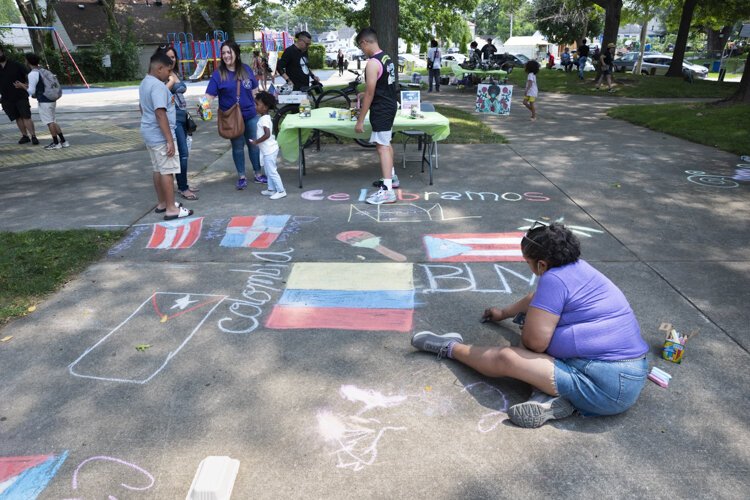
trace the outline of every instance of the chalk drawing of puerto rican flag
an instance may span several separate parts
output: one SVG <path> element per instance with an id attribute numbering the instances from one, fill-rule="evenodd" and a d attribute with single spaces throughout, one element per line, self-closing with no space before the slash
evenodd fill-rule
<path id="1" fill-rule="evenodd" d="M 291 215 L 262 215 L 260 216 L 248 216 L 232 217 L 227 227 L 226 233 L 220 244 L 222 247 L 268 248 L 278 237 L 284 228 Z"/>
<path id="2" fill-rule="evenodd" d="M 524 261 L 520 247 L 521 240 L 525 233 L 521 232 L 509 232 L 507 233 L 466 233 L 436 234 L 424 235 L 423 240 L 427 252 L 427 256 L 430 261 L 443 262 L 479 262 Z"/>
<path id="3" fill-rule="evenodd" d="M 323 329 L 408 332 L 412 329 L 414 305 L 413 269 L 411 263 L 295 263 L 287 281 L 287 287 L 265 323 L 267 327 L 273 329 Z"/>
<path id="4" fill-rule="evenodd" d="M 59 468 L 68 456 L 68 452 L 66 451 L 57 456 L 51 454 L 47 455 L 0 457 L 0 499 L 7 500 L 32 500 L 37 498 L 57 472 Z"/>
<path id="5" fill-rule="evenodd" d="M 150 240 L 146 248 L 152 249 L 183 249 L 190 248 L 200 237 L 202 226 L 203 216 L 196 218 L 188 218 L 162 222 L 155 224 Z"/>

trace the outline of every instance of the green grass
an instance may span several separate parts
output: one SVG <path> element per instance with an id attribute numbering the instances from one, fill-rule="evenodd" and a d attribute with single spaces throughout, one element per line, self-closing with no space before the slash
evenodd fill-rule
<path id="1" fill-rule="evenodd" d="M 19 233 L 0 232 L 0 324 L 6 323 L 9 319 L 27 314 L 29 309 L 41 300 L 47 294 L 55 290 L 93 261 L 101 257 L 108 248 L 123 235 L 122 231 L 75 230 L 61 231 L 33 230 Z"/>
<path id="2" fill-rule="evenodd" d="M 714 147 L 738 154 L 748 154 L 750 150 L 750 105 L 718 105 L 710 103 L 693 104 L 634 105 L 620 106 L 610 109 L 607 114 L 611 117 L 625 120 L 661 132 L 676 136 L 694 142 Z"/>
<path id="3" fill-rule="evenodd" d="M 436 111 L 447 117 L 450 123 L 450 136 L 443 141 L 444 143 L 455 144 L 490 144 L 507 143 L 508 141 L 503 135 L 495 133 L 486 125 L 480 120 L 478 115 L 448 106 L 444 106 L 436 105 Z"/>
<path id="4" fill-rule="evenodd" d="M 737 88 L 738 82 L 720 82 L 699 80 L 689 83 L 680 78 L 670 78 L 662 76 L 647 76 L 635 75 L 627 73 L 616 73 L 613 80 L 616 91 L 614 96 L 640 98 L 724 98 L 734 93 Z M 585 81 L 579 80 L 575 72 L 566 72 L 555 70 L 542 69 L 537 76 L 537 84 L 541 92 L 549 92 L 584 95 L 602 95 L 602 91 L 595 90 L 594 72 L 587 72 Z M 526 75 L 522 68 L 515 68 L 509 78 L 509 83 L 518 86 L 525 87 Z M 442 68 L 441 75 L 452 75 L 451 68 Z"/>

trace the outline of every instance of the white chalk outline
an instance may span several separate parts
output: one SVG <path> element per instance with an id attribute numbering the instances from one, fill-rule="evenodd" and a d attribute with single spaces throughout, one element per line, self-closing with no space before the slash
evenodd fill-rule
<path id="1" fill-rule="evenodd" d="M 150 376 L 146 379 L 142 380 L 136 380 L 116 378 L 101 377 L 76 373 L 73 368 L 90 352 L 106 340 L 124 325 L 158 294 L 167 295 L 184 295 L 188 292 L 155 292 L 147 299 L 129 316 L 116 327 L 95 344 L 89 348 L 67 367 L 70 374 L 77 377 L 97 380 L 139 384 L 145 384 L 155 377 L 187 343 L 219 305 L 225 301 L 228 297 L 227 295 L 207 294 L 189 294 L 197 296 L 222 297 L 216 303 L 193 330 L 178 347 L 175 351 L 170 352 L 161 366 Z"/>

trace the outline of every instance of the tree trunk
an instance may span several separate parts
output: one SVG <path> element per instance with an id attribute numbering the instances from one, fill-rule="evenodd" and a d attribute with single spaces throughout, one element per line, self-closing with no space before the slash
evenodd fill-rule
<path id="1" fill-rule="evenodd" d="M 694 10 L 698 0 L 685 0 L 683 8 L 678 33 L 672 58 L 671 64 L 666 74 L 669 77 L 683 77 L 683 62 L 692 19 Z"/>
<path id="2" fill-rule="evenodd" d="M 32 27 L 42 26 L 42 20 L 38 14 L 38 10 L 35 4 L 21 0 L 16 0 L 17 6 L 24 21 L 27 26 Z M 41 30 L 29 30 L 29 34 L 34 52 L 38 54 L 42 54 L 44 50 L 44 32 Z"/>
<path id="3" fill-rule="evenodd" d="M 707 50 L 710 52 L 720 52 L 723 50 L 728 38 L 731 33 L 732 26 L 723 26 L 721 30 L 717 31 L 710 28 L 706 28 L 707 44 Z"/>
<path id="4" fill-rule="evenodd" d="M 639 54 L 638 58 L 635 63 L 633 73 L 639 75 L 641 74 L 641 68 L 644 54 L 647 35 L 648 25 L 650 18 L 650 10 L 649 6 L 646 6 L 641 21 L 641 28 L 639 42 Z"/>
<path id="5" fill-rule="evenodd" d="M 232 11 L 232 0 L 219 0 L 220 22 L 221 26 L 219 27 L 224 30 L 227 35 L 227 39 L 234 40 L 234 27 Z"/>
<path id="6" fill-rule="evenodd" d="M 372 0 L 370 3 L 370 23 L 377 33 L 379 45 L 391 58 L 397 67 L 398 62 L 399 10 L 399 4 L 398 0 Z"/>
<path id="7" fill-rule="evenodd" d="M 735 103 L 750 104 L 750 52 L 748 52 L 748 56 L 738 90 L 730 97 L 725 100 L 725 102 Z"/>
<path id="8" fill-rule="evenodd" d="M 109 29 L 116 37 L 120 34 L 119 24 L 115 16 L 115 8 L 116 0 L 103 0 L 100 4 L 103 8 L 107 17 Z"/>
<path id="9" fill-rule="evenodd" d="M 609 43 L 616 43 L 619 29 L 621 13 L 623 3 L 622 0 L 594 0 L 593 3 L 605 9 L 605 22 L 602 46 L 602 51 L 604 51 Z"/>
<path id="10" fill-rule="evenodd" d="M 183 29 L 185 33 L 191 33 L 193 32 L 191 19 L 189 11 L 188 13 L 182 14 L 181 18 L 182 18 Z"/>

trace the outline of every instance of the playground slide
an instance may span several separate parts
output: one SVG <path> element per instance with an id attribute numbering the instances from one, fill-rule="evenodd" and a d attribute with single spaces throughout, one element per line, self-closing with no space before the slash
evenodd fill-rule
<path id="1" fill-rule="evenodd" d="M 207 67 L 208 59 L 197 59 L 197 65 L 195 70 L 193 74 L 189 76 L 189 81 L 197 81 L 201 79 L 206 68 Z"/>

